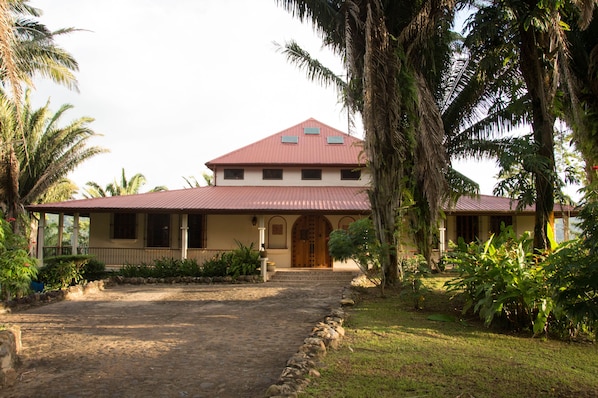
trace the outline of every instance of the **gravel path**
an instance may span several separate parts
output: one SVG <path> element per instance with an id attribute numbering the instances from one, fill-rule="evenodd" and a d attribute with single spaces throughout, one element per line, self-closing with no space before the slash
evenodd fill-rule
<path id="1" fill-rule="evenodd" d="M 338 306 L 344 288 L 336 284 L 268 284 L 217 285 L 118 285 L 99 292 L 3 316 L 3 322 L 21 326 L 23 348 L 20 356 L 22 363 L 18 369 L 19 381 L 0 392 L 3 397 L 218 397 L 262 397 L 267 388 L 277 380 L 289 357 L 293 355 L 316 323 Z"/>

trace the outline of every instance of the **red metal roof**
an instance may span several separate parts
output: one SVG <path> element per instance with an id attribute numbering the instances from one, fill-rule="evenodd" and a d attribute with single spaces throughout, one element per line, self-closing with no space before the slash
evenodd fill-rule
<path id="1" fill-rule="evenodd" d="M 140 212 L 211 213 L 240 213 L 244 212 L 261 213 L 271 212 L 282 213 L 287 212 L 366 213 L 370 211 L 368 198 L 364 187 L 319 187 L 217 186 L 208 186 L 189 189 L 165 191 L 133 195 L 86 199 L 28 206 L 27 209 L 31 211 L 51 213 L 75 213 L 88 214 L 92 212 L 119 212 L 136 211 Z"/>
<path id="2" fill-rule="evenodd" d="M 29 211 L 52 213 L 83 214 L 109 212 L 143 212 L 196 213 L 217 213 L 221 214 L 234 213 L 286 213 L 319 212 L 331 214 L 369 213 L 371 209 L 365 187 L 342 187 L 256 186 L 210 186 L 205 187 L 121 196 L 77 200 L 26 206 Z M 533 214 L 534 208 L 529 206 L 522 212 L 516 212 L 517 202 L 507 198 L 482 195 L 478 198 L 462 197 L 453 208 L 445 208 L 446 214 L 522 213 Z M 554 212 L 569 211 L 574 215 L 578 212 L 570 206 L 561 207 L 557 205 Z"/>
<path id="3" fill-rule="evenodd" d="M 344 133 L 314 119 L 311 118 L 303 122 L 280 132 L 207 162 L 206 166 L 211 169 L 223 165 L 300 165 L 355 166 L 366 163 L 363 153 L 362 140 Z M 283 137 L 296 137 L 296 143 L 290 142 L 283 142 Z M 318 128 L 319 133 L 306 134 L 305 129 Z M 342 140 L 342 143 L 329 143 L 329 137 L 340 137 L 331 140 Z"/>
<path id="4" fill-rule="evenodd" d="M 479 195 L 479 197 L 474 197 L 462 196 L 454 206 L 445 208 L 445 210 L 448 214 L 455 213 L 475 213 L 479 214 L 486 213 L 533 213 L 535 210 L 535 206 L 528 206 L 521 211 L 517 212 L 518 201 L 509 198 L 486 195 Z M 558 213 L 565 212 L 577 213 L 577 211 L 574 207 L 556 204 L 553 210 Z"/>

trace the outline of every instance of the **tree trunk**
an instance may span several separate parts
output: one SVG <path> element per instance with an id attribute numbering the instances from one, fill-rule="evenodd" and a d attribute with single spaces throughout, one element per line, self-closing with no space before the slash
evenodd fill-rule
<path id="1" fill-rule="evenodd" d="M 13 232 L 18 233 L 20 229 L 19 224 L 20 215 L 22 214 L 19 197 L 19 163 L 12 145 L 7 144 L 8 148 L 4 154 L 1 167 L 0 167 L 2 191 L 1 203 L 5 218 L 8 219 L 12 218 L 16 221 L 11 224 L 13 228 Z"/>
<path id="2" fill-rule="evenodd" d="M 543 250 L 551 248 L 547 225 L 554 227 L 554 198 L 555 178 L 554 129 L 555 117 L 553 109 L 558 76 L 556 67 L 558 54 L 556 51 L 551 51 L 551 42 L 547 33 L 535 31 L 530 28 L 526 30 L 521 27 L 521 69 L 532 104 L 532 122 L 534 142 L 537 147 L 539 161 L 532 171 L 534 176 L 536 192 L 536 201 L 534 235 L 534 249 Z"/>

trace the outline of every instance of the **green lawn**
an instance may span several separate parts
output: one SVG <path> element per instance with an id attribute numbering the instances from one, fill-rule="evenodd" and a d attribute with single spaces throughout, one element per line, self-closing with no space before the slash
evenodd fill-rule
<path id="1" fill-rule="evenodd" d="M 345 324 L 346 336 L 339 350 L 329 352 L 320 365 L 321 377 L 313 379 L 301 397 L 473 397 L 598 397 L 598 349 L 595 343 L 586 342 L 565 342 L 508 333 L 487 329 L 474 317 L 462 318 L 459 303 L 449 300 L 441 286 L 446 278 L 434 277 L 426 281 L 431 290 L 424 294 L 423 309 L 415 309 L 413 298 L 387 289 L 385 298 L 381 298 L 377 289 L 363 289 L 359 303 L 349 311 L 350 317 Z"/>

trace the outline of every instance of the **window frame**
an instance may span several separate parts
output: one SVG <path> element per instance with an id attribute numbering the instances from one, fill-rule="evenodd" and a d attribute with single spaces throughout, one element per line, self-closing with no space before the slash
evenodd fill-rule
<path id="1" fill-rule="evenodd" d="M 310 181 L 322 180 L 322 169 L 315 169 L 311 168 L 309 169 L 301 169 L 301 179 L 304 180 L 312 180 Z M 308 176 L 309 173 L 314 173 L 318 175 L 316 176 Z"/>
<path id="2" fill-rule="evenodd" d="M 244 169 L 242 168 L 224 168 L 223 171 L 223 178 L 226 180 L 244 180 Z"/>
<path id="3" fill-rule="evenodd" d="M 266 168 L 262 169 L 262 180 L 283 180 L 283 169 L 281 168 Z M 274 174 L 272 175 L 266 175 L 268 174 Z M 280 174 L 279 176 L 277 175 Z"/>
<path id="4" fill-rule="evenodd" d="M 342 169 L 340 170 L 341 180 L 346 180 L 357 181 L 361 179 L 361 174 L 362 170 L 360 169 Z"/>
<path id="5" fill-rule="evenodd" d="M 124 240 L 132 240 L 137 239 L 137 213 L 113 213 L 112 216 L 111 235 L 111 239 Z"/>

